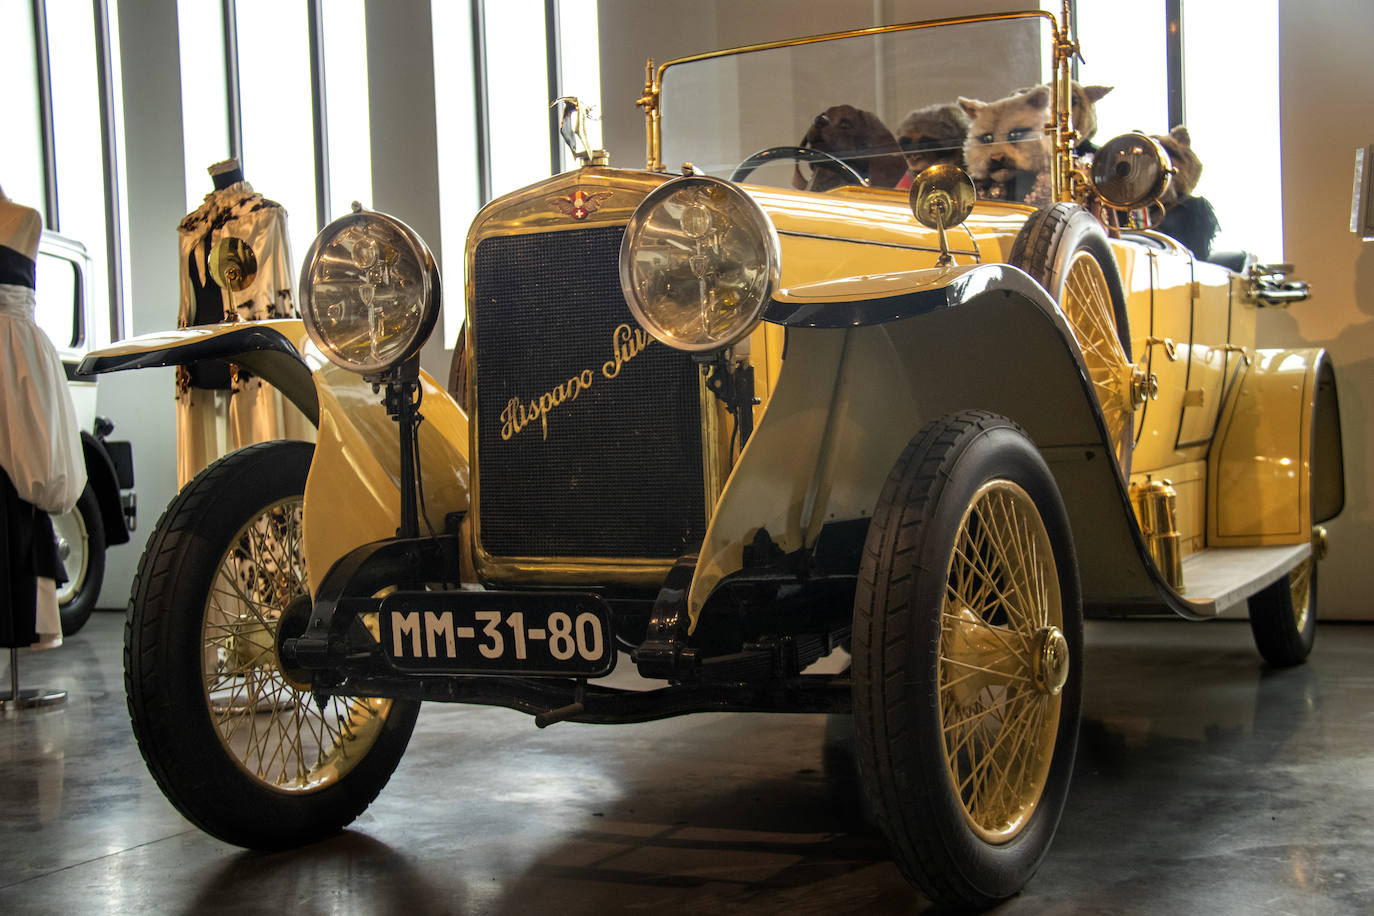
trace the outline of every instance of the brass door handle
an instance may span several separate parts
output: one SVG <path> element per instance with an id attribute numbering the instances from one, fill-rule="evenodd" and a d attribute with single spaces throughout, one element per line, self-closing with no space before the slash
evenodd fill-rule
<path id="1" fill-rule="evenodd" d="M 1163 345 L 1166 355 L 1170 361 L 1176 361 L 1178 358 L 1176 346 L 1175 342 L 1170 338 L 1160 338 L 1151 336 L 1146 338 L 1145 342 L 1147 349 L 1152 346 L 1157 345 Z"/>

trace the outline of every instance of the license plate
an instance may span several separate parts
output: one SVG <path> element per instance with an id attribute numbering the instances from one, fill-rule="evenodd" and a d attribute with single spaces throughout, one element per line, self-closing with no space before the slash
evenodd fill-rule
<path id="1" fill-rule="evenodd" d="M 381 602 L 379 623 L 382 648 L 396 669 L 420 673 L 603 676 L 613 670 L 616 654 L 609 607 L 599 597 L 582 593 L 397 592 Z"/>

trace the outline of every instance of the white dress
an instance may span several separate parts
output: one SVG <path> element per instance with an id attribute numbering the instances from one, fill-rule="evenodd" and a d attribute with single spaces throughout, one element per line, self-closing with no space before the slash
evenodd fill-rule
<path id="1" fill-rule="evenodd" d="M 59 514 L 74 508 L 86 484 L 86 475 L 75 412 L 67 386 L 64 368 L 54 346 L 34 320 L 36 306 L 34 289 L 21 285 L 0 284 L 0 465 L 9 476 L 20 498 L 50 513 Z M 36 628 L 39 635 L 38 647 L 50 647 L 61 643 L 61 628 L 53 579 L 39 578 Z"/>

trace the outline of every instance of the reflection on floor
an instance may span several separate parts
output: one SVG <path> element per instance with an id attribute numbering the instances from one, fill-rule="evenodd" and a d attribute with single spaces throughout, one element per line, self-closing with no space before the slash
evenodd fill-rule
<path id="1" fill-rule="evenodd" d="M 862 818 L 841 717 L 705 715 L 634 726 L 559 725 L 540 732 L 524 715 L 503 710 L 426 706 L 404 762 L 380 797 L 346 834 L 309 848 L 266 856 L 225 846 L 192 828 L 165 802 L 142 765 L 126 719 L 121 673 L 122 617 L 101 612 L 59 651 L 22 655 L 22 686 L 69 690 L 66 708 L 0 717 L 0 913 L 260 912 L 319 913 L 913 913 L 928 909 L 909 889 Z M 997 909 L 998 914 L 1326 914 L 1368 912 L 1374 897 L 1374 626 L 1322 624 L 1311 663 L 1279 672 L 1262 666 L 1244 622 L 1090 623 L 1085 716 L 1070 804 L 1048 859 L 1025 893 Z"/>

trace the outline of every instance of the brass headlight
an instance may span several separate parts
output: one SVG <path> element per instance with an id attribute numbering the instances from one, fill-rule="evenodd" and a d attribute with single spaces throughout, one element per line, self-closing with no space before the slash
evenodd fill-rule
<path id="1" fill-rule="evenodd" d="M 306 252 L 299 289 L 301 313 L 309 336 L 331 361 L 343 368 L 368 376 L 382 373 L 406 361 L 418 351 L 434 327 L 440 307 L 439 273 L 429 250 L 421 238 L 405 224 L 387 214 L 359 209 L 326 225 Z"/>
<path id="2" fill-rule="evenodd" d="M 1128 210 L 1147 205 L 1159 199 L 1168 187 L 1173 171 L 1171 160 L 1162 145 L 1151 137 L 1141 133 L 1129 133 L 1114 138 L 1102 146 L 1094 155 L 1092 167 L 1092 180 L 1097 193 L 1108 206 L 1120 210 Z"/>
<path id="3" fill-rule="evenodd" d="M 655 338 L 675 348 L 700 353 L 728 347 L 748 334 L 756 325 L 777 284 L 780 258 L 777 234 L 766 214 L 752 198 L 728 182 L 705 176 L 688 176 L 667 182 L 648 195 L 631 217 L 620 250 L 620 278 L 624 295 L 639 324 Z"/>

